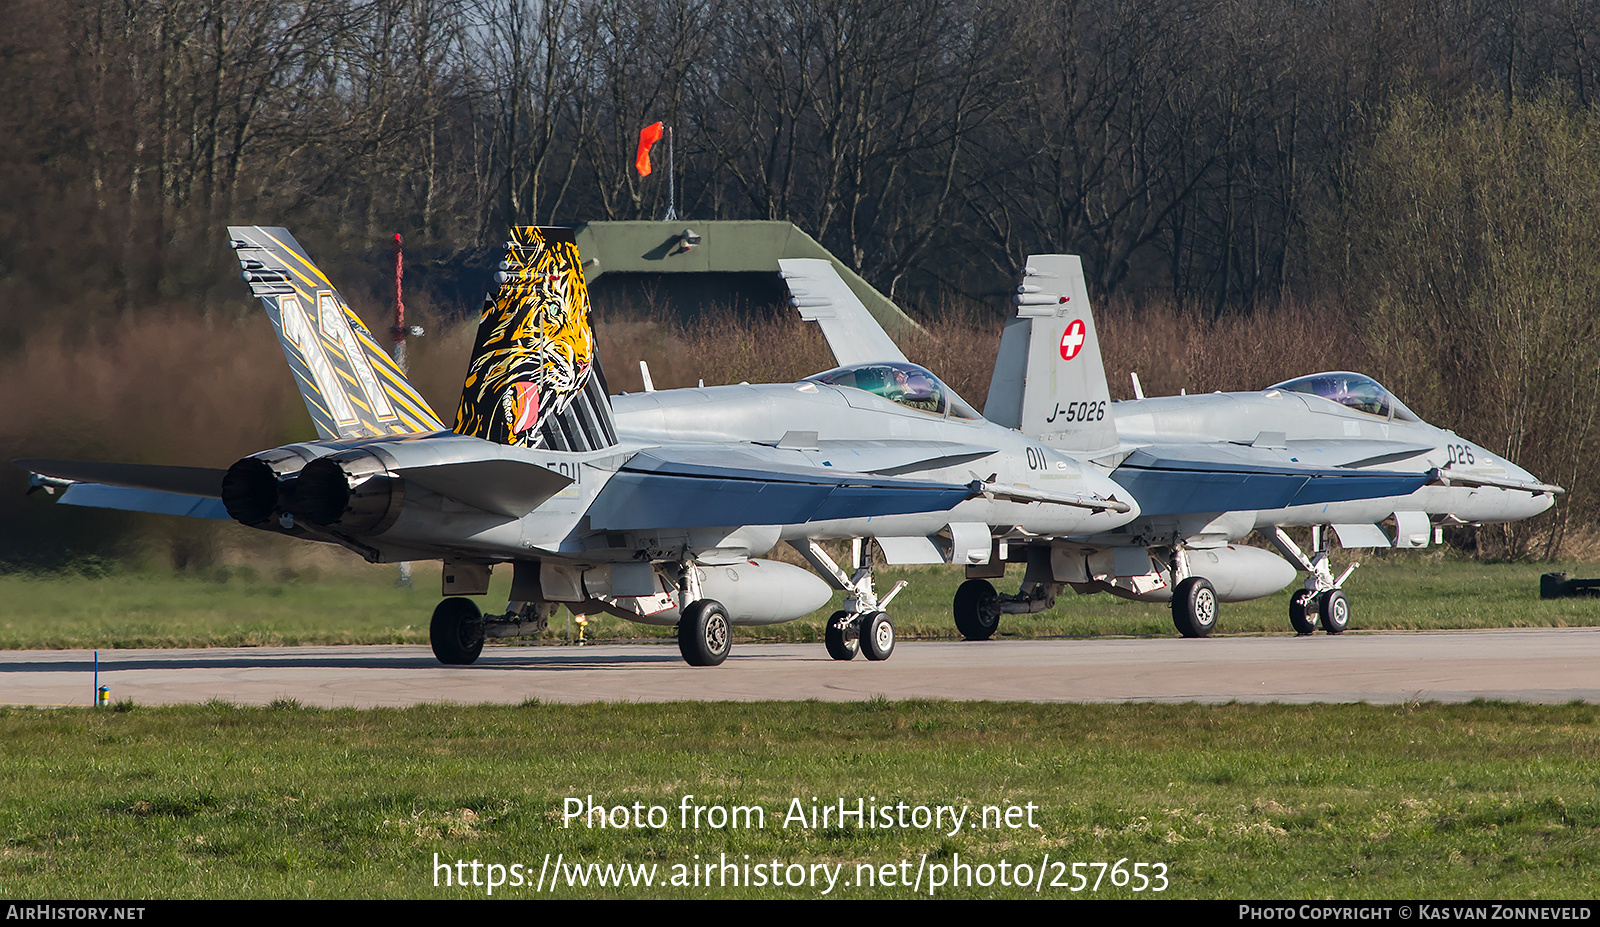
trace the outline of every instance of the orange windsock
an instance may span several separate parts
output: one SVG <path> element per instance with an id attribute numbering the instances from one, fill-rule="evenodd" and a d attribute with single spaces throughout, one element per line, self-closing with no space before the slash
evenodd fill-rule
<path id="1" fill-rule="evenodd" d="M 662 122 L 656 122 L 641 130 L 636 157 L 636 167 L 641 177 L 650 175 L 652 169 L 649 156 L 650 148 L 662 138 L 664 129 Z"/>

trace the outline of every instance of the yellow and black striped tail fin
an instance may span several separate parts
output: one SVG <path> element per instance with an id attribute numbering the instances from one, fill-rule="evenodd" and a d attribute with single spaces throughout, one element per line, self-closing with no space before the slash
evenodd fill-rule
<path id="1" fill-rule="evenodd" d="M 229 227 L 230 244 L 237 254 L 244 279 L 264 304 L 319 435 L 323 439 L 356 438 L 436 432 L 446 427 L 292 236 L 282 227 Z"/>
<path id="2" fill-rule="evenodd" d="M 454 430 L 505 445 L 572 451 L 594 450 L 617 444 L 617 437 L 590 320 L 587 287 L 572 230 L 567 228 L 514 227 L 497 278 L 500 287 L 485 302 Z"/>

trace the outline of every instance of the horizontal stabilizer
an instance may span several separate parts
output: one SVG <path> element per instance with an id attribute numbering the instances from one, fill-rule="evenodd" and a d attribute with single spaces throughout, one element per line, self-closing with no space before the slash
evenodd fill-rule
<path id="1" fill-rule="evenodd" d="M 232 520 L 220 498 L 209 497 L 93 483 L 73 483 L 60 496 L 59 504 L 210 519 Z"/>
<path id="2" fill-rule="evenodd" d="M 501 459 L 489 459 L 398 469 L 399 476 L 424 488 L 491 513 L 519 519 L 572 483 L 571 479 L 532 462 Z"/>
<path id="3" fill-rule="evenodd" d="M 220 499 L 221 485 L 226 471 L 201 468 L 29 459 L 13 460 L 14 465 L 31 473 L 33 487 L 60 493 L 59 504 L 202 518 L 226 519 L 230 517 Z"/>
<path id="4" fill-rule="evenodd" d="M 1181 454 L 1163 453 L 1161 448 L 1145 448 L 1130 454 L 1112 474 L 1112 478 L 1131 493 L 1146 516 L 1275 509 L 1294 506 L 1408 495 L 1433 480 L 1432 472 L 1414 473 L 1300 466 L 1295 464 L 1250 462 L 1249 455 L 1255 453 L 1248 447 L 1214 446 L 1210 448 L 1183 448 Z"/>
<path id="5" fill-rule="evenodd" d="M 766 463 L 755 458 L 745 459 L 752 467 L 698 460 L 676 460 L 659 450 L 637 454 L 609 481 L 588 512 L 594 530 L 712 527 L 754 524 L 798 524 L 819 521 L 941 511 L 954 507 L 974 494 L 967 486 Z M 722 455 L 737 461 L 743 456 L 733 452 Z"/>
<path id="6" fill-rule="evenodd" d="M 877 362 L 909 362 L 839 275 L 830 261 L 821 259 L 779 259 L 779 266 L 792 295 L 791 302 L 804 320 L 818 323 L 839 366 Z"/>

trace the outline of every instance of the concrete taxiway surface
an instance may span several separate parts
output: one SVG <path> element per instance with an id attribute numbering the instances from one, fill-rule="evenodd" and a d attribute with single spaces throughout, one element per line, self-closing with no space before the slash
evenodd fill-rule
<path id="1" fill-rule="evenodd" d="M 101 684 L 109 686 L 112 698 L 146 705 L 202 702 L 214 698 L 250 705 L 288 697 L 308 706 L 395 706 L 429 702 L 477 703 L 720 700 L 862 700 L 870 697 L 1048 701 L 1349 702 L 1465 701 L 1477 698 L 1552 703 L 1580 700 L 1600 703 L 1600 628 L 1353 633 L 1335 637 L 1226 637 L 1201 640 L 1151 639 L 901 643 L 887 662 L 829 660 L 821 644 L 736 644 L 728 662 L 713 668 L 689 668 L 672 644 L 490 647 L 471 667 L 444 667 L 425 646 L 354 646 L 100 651 Z M 0 653 L 0 704 L 89 705 L 92 698 L 93 653 L 88 651 L 13 651 Z"/>

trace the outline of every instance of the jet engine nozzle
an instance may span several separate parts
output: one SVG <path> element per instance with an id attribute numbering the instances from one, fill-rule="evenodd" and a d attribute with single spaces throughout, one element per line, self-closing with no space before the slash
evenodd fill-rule
<path id="1" fill-rule="evenodd" d="M 222 485 L 222 500 L 230 516 L 245 525 L 256 526 L 265 524 L 287 508 L 288 489 L 305 463 L 305 457 L 282 448 L 259 453 L 239 460 L 228 470 Z"/>
<path id="2" fill-rule="evenodd" d="M 380 459 L 367 450 L 352 450 L 319 458 L 307 464 L 294 482 L 288 507 L 294 515 L 318 526 L 339 529 L 361 535 L 378 535 L 389 529 L 399 516 L 404 498 L 403 481 L 391 474 Z"/>

